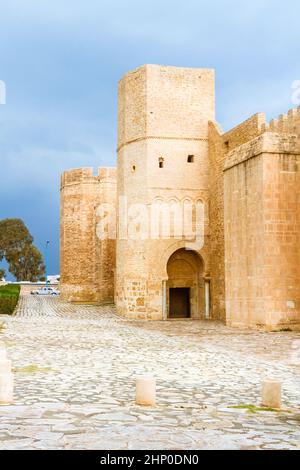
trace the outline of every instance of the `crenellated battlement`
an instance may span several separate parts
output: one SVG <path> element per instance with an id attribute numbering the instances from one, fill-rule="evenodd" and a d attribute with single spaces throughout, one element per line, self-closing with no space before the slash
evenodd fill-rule
<path id="1" fill-rule="evenodd" d="M 273 119 L 269 122 L 270 123 L 266 122 L 261 125 L 261 132 L 272 131 L 270 132 L 285 133 L 300 134 L 300 105 L 299 107 L 289 110 L 287 114 L 280 114 L 278 118 Z"/>
<path id="2" fill-rule="evenodd" d="M 250 117 L 250 118 L 226 132 L 223 132 L 219 125 L 215 122 L 210 122 L 211 138 L 215 139 L 215 135 L 217 134 L 223 143 L 222 153 L 226 154 L 230 152 L 241 145 L 245 144 L 256 138 L 266 132 L 272 132 L 282 134 L 296 134 L 300 135 L 300 105 L 296 108 L 289 110 L 287 114 L 280 114 L 277 118 L 273 119 L 269 122 L 266 121 L 266 117 L 264 113 L 258 113 Z"/>
<path id="3" fill-rule="evenodd" d="M 79 168 L 68 170 L 63 173 L 61 177 L 61 188 L 69 185 L 73 185 L 87 183 L 101 183 L 101 181 L 106 180 L 116 181 L 117 169 L 113 167 L 99 167 L 95 175 L 93 167 L 82 167 L 84 168 Z"/>
<path id="4" fill-rule="evenodd" d="M 211 120 L 209 124 L 210 134 L 210 139 L 212 140 L 212 144 L 217 138 L 221 144 L 222 142 L 222 146 L 217 153 L 223 155 L 227 153 L 257 137 L 262 133 L 262 127 L 266 122 L 266 117 L 264 113 L 257 113 L 228 131 L 224 132 L 217 122 Z"/>
<path id="5" fill-rule="evenodd" d="M 300 153 L 300 142 L 296 135 L 283 135 L 278 132 L 267 131 L 263 133 L 256 138 L 242 145 L 228 153 L 224 165 L 224 171 L 225 171 L 258 155 L 264 154 L 299 155 Z"/>
<path id="6" fill-rule="evenodd" d="M 98 178 L 100 179 L 100 183 L 102 181 L 116 183 L 117 177 L 117 168 L 115 167 L 99 167 L 98 170 Z"/>

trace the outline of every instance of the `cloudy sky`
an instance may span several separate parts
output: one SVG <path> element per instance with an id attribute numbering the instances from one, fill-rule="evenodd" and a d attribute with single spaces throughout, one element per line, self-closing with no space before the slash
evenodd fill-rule
<path id="1" fill-rule="evenodd" d="M 82 166 L 114 165 L 116 144 L 117 82 L 124 73 L 145 63 L 182 66 L 215 68 L 217 81 L 217 119 L 225 130 L 259 111 L 265 111 L 269 119 L 295 106 L 292 102 L 292 83 L 300 78 L 300 3 L 295 0 L 255 0 L 244 2 L 233 0 L 25 0 L 0 0 L 0 80 L 5 81 L 7 92 L 7 105 L 0 105 L 0 217 L 20 217 L 26 222 L 40 250 L 47 239 L 51 241 L 50 273 L 59 273 L 59 175 L 65 169 Z"/>

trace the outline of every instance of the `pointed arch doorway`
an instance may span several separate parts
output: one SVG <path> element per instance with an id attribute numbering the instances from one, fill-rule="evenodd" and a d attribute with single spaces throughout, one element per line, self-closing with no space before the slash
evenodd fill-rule
<path id="1" fill-rule="evenodd" d="M 205 285 L 203 276 L 204 268 L 202 258 L 194 251 L 183 248 L 174 252 L 169 259 L 167 263 L 167 269 L 168 279 L 166 283 L 166 294 L 167 318 L 173 319 L 188 318 L 198 319 L 205 317 Z"/>

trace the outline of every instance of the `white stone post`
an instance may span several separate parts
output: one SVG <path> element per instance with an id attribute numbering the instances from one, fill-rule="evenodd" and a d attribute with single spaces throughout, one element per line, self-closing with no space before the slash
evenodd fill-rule
<path id="1" fill-rule="evenodd" d="M 5 348 L 0 346 L 0 405 L 7 405 L 13 403 L 13 392 L 14 384 L 13 375 L 11 371 L 11 360 L 7 359 L 6 352 Z"/>
<path id="2" fill-rule="evenodd" d="M 264 407 L 273 408 L 280 408 L 281 406 L 281 397 L 282 389 L 281 382 L 278 381 L 273 379 L 265 379 L 267 380 L 263 381 L 262 388 L 262 404 Z"/>
<path id="3" fill-rule="evenodd" d="M 149 406 L 155 406 L 156 404 L 156 381 L 154 378 L 150 377 L 138 377 L 136 380 L 136 404 L 140 405 Z"/>
<path id="4" fill-rule="evenodd" d="M 7 359 L 0 359 L 0 375 L 7 374 L 7 373 L 11 373 L 12 365 L 12 364 L 11 360 Z"/>

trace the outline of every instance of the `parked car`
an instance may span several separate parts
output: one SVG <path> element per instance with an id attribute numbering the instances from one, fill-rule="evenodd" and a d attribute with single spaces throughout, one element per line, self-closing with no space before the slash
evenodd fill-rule
<path id="1" fill-rule="evenodd" d="M 60 291 L 51 287 L 46 287 L 46 286 L 39 289 L 31 291 L 31 294 L 34 295 L 54 295 L 56 296 L 60 294 Z"/>

